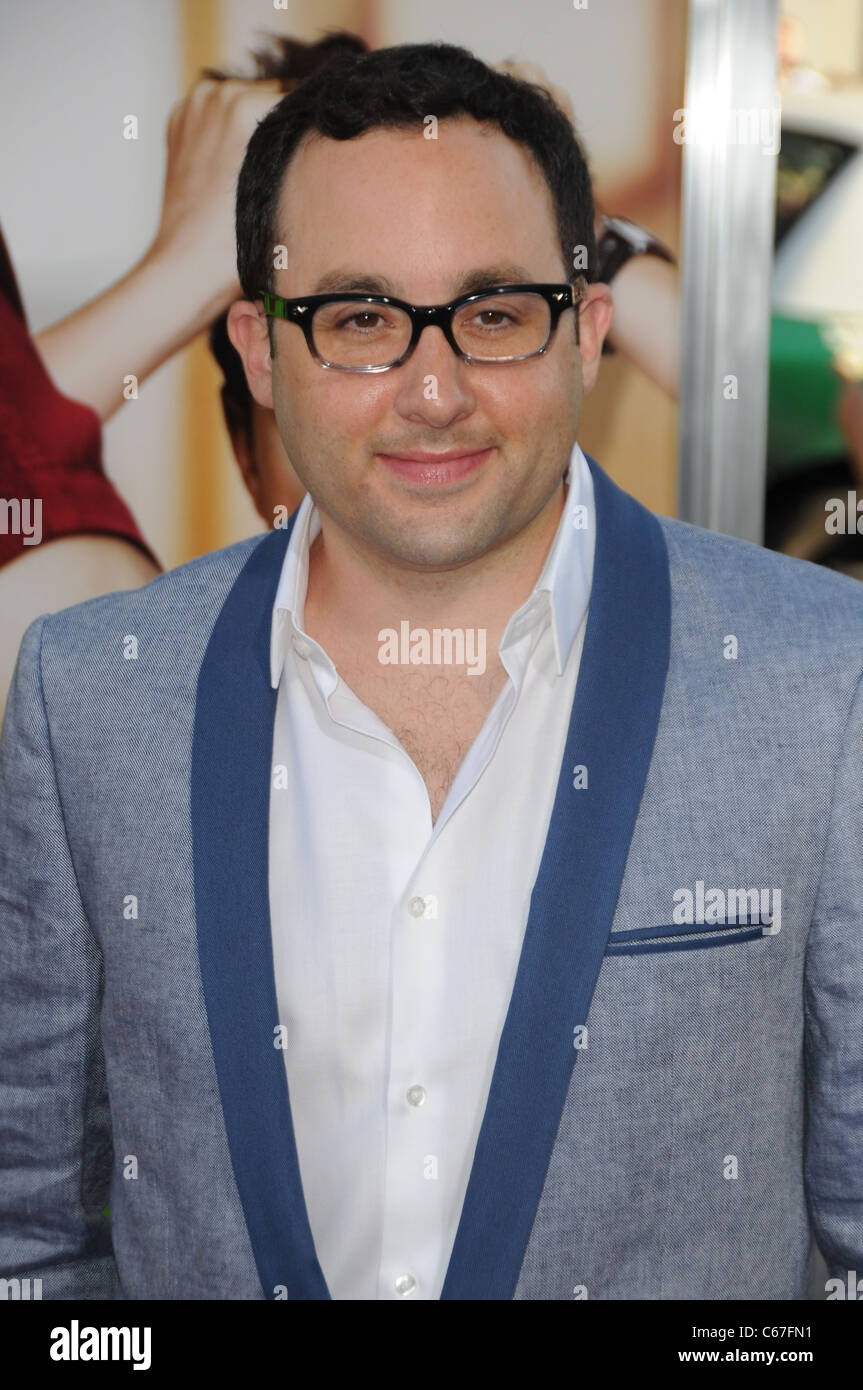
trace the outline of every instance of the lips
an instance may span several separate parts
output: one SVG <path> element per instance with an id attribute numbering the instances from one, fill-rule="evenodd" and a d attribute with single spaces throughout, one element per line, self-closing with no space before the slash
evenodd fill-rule
<path id="1" fill-rule="evenodd" d="M 425 488 L 440 486 L 461 480 L 476 471 L 494 451 L 490 448 L 466 453 L 455 450 L 438 453 L 414 451 L 397 454 L 382 454 L 378 455 L 385 467 L 393 474 L 403 480 Z"/>

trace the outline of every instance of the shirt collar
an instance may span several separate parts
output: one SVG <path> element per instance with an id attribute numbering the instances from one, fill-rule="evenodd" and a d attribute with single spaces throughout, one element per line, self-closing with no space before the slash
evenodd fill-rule
<path id="1" fill-rule="evenodd" d="M 534 615 L 523 622 L 526 629 L 543 610 L 538 606 L 542 595 L 551 611 L 551 624 L 558 675 L 562 674 L 578 631 L 587 610 L 591 590 L 595 541 L 593 480 L 583 451 L 575 444 L 566 478 L 568 485 L 566 500 L 556 533 L 541 573 L 530 598 L 511 618 L 501 643 L 502 650 L 512 636 L 522 636 L 521 623 L 526 610 Z"/>
<path id="2" fill-rule="evenodd" d="M 589 602 L 592 581 L 595 540 L 593 481 L 585 455 L 578 444 L 574 445 L 566 478 L 568 485 L 566 500 L 554 539 L 532 595 L 510 619 L 501 642 L 501 649 L 521 639 L 549 607 L 558 674 L 562 674 Z M 271 685 L 277 689 L 291 639 L 297 634 L 303 634 L 304 609 L 308 583 L 308 551 L 320 531 L 320 515 L 309 493 L 299 507 L 284 559 L 274 603 L 271 630 Z"/>

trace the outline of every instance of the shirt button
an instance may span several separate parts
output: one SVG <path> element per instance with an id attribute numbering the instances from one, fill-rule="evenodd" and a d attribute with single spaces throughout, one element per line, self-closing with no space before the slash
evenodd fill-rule
<path id="1" fill-rule="evenodd" d="M 407 1273 L 399 1276 L 394 1280 L 394 1286 L 400 1297 L 405 1297 L 413 1293 L 417 1286 L 417 1281 L 413 1275 Z"/>
<path id="2" fill-rule="evenodd" d="M 294 636 L 292 643 L 294 649 L 298 657 L 302 659 L 307 659 L 311 650 L 309 644 L 300 637 Z"/>
<path id="3" fill-rule="evenodd" d="M 408 905 L 408 909 L 412 916 L 416 918 L 422 917 L 426 909 L 425 899 L 421 896 L 415 896 L 410 901 Z"/>
<path id="4" fill-rule="evenodd" d="M 413 1085 L 406 1091 L 406 1098 L 409 1104 L 415 1107 L 421 1106 L 424 1102 L 426 1098 L 426 1090 L 420 1085 Z"/>

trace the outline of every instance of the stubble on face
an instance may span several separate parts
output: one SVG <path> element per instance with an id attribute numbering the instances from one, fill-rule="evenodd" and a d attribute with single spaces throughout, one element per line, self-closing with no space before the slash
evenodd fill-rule
<path id="1" fill-rule="evenodd" d="M 569 310 L 565 311 L 546 354 L 522 363 L 478 366 L 457 359 L 437 329 L 426 329 L 410 361 L 381 374 L 353 374 L 323 369 L 309 353 L 301 332 L 292 325 L 277 323 L 278 351 L 273 363 L 273 403 L 285 448 L 322 514 L 323 537 L 346 548 L 372 568 L 428 572 L 456 570 L 499 554 L 512 562 L 538 529 L 553 531 L 562 503 L 562 480 L 575 440 L 581 401 L 580 363 Z M 515 263 L 525 267 L 527 281 L 564 281 L 550 192 L 528 153 L 501 133 L 466 119 L 450 119 L 439 124 L 439 142 L 424 141 L 422 131 L 376 130 L 347 143 L 315 138 L 303 144 L 288 171 L 280 203 L 280 226 L 286 227 L 290 268 L 277 273 L 276 291 L 288 297 L 313 292 L 321 276 L 348 266 L 388 277 L 397 295 L 419 305 L 452 299 L 459 277 L 471 269 Z M 379 455 L 404 451 L 470 451 L 492 447 L 490 456 L 477 472 L 445 488 L 421 489 L 391 475 Z M 426 396 L 430 378 L 438 395 Z"/>

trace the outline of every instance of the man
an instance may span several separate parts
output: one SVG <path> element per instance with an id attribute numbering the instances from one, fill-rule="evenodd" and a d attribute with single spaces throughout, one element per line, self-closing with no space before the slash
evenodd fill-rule
<path id="1" fill-rule="evenodd" d="M 603 354 L 621 351 L 640 370 L 676 397 L 679 377 L 679 310 L 676 267 L 673 256 L 657 237 L 629 219 L 609 218 L 597 212 L 595 227 L 597 246 L 595 279 L 607 284 L 614 280 L 614 320 L 603 344 Z M 259 515 L 268 526 L 299 505 L 305 491 L 286 454 L 272 408 L 260 405 L 251 395 L 241 361 L 227 334 L 227 309 L 209 326 L 209 346 L 224 378 L 221 395 L 224 419 L 238 466 Z M 258 84 L 278 81 L 285 90 L 344 52 L 365 53 L 365 44 L 356 34 L 332 34 L 312 44 L 272 34 L 269 44 L 252 54 Z M 504 60 L 497 69 L 546 88 L 574 124 L 576 119 L 568 93 L 551 83 L 538 64 Z M 206 76 L 224 81 L 228 73 L 208 68 Z M 620 279 L 616 276 L 625 265 L 628 273 Z"/>
<path id="2" fill-rule="evenodd" d="M 257 403 L 271 407 L 307 497 L 286 528 L 201 558 L 133 593 L 106 596 L 33 623 L 23 641 L 0 751 L 4 1081 L 3 1275 L 42 1276 L 44 1297 L 372 1299 L 803 1299 L 813 1234 L 836 1278 L 863 1267 L 861 742 L 863 595 L 851 580 L 646 512 L 576 445 L 582 392 L 592 389 L 612 311 L 608 289 L 595 283 L 589 172 L 570 125 L 548 96 L 446 45 L 380 50 L 315 75 L 267 116 L 252 137 L 237 187 L 238 265 L 245 298 L 230 309 L 229 331 Z"/>

